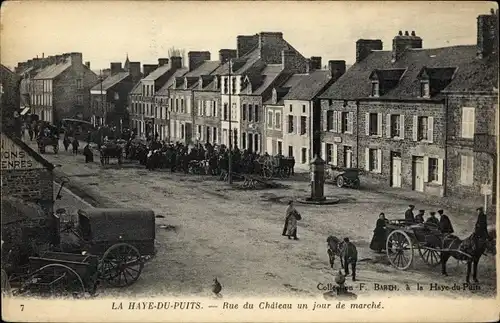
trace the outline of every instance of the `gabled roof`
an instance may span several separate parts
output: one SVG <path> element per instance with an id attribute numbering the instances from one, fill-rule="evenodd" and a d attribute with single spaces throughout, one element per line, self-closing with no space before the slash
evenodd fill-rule
<path id="1" fill-rule="evenodd" d="M 3 78 L 4 74 L 13 75 L 14 75 L 16 74 L 7 67 L 2 64 L 0 64 L 0 72 L 2 76 L 2 80 Z"/>
<path id="2" fill-rule="evenodd" d="M 331 71 L 327 70 L 316 70 L 309 74 L 305 74 L 296 85 L 292 87 L 283 100 L 300 100 L 309 101 L 313 99 L 330 83 L 332 79 L 331 75 Z"/>
<path id="3" fill-rule="evenodd" d="M 150 74 L 143 78 L 143 80 L 150 81 L 154 81 L 170 70 L 171 67 L 170 64 L 166 64 L 166 65 L 161 66 L 156 69 L 150 73 Z"/>
<path id="4" fill-rule="evenodd" d="M 34 78 L 35 79 L 52 79 L 58 76 L 70 67 L 71 67 L 71 62 L 72 61 L 68 60 L 64 62 L 57 64 L 53 64 L 46 67 L 39 71 Z"/>
<path id="5" fill-rule="evenodd" d="M 498 82 L 498 58 L 476 59 L 477 46 L 472 45 L 427 49 L 411 49 L 406 51 L 395 63 L 391 63 L 392 51 L 374 51 L 360 62 L 355 64 L 319 97 L 326 99 L 353 100 L 369 97 L 371 92 L 370 74 L 375 70 L 402 69 L 407 69 L 396 86 L 382 95 L 377 99 L 420 99 L 420 83 L 419 74 L 424 67 L 431 68 L 456 68 L 453 78 L 443 91 L 490 91 Z M 438 98 L 438 94 L 432 98 Z"/>
<path id="6" fill-rule="evenodd" d="M 265 104 L 270 104 L 283 105 L 284 102 L 284 98 L 289 91 L 298 84 L 300 83 L 303 78 L 308 76 L 308 74 L 294 74 L 290 76 L 288 76 L 288 77 L 285 81 L 280 84 L 276 85 L 273 90 L 276 90 L 276 103 L 273 103 L 273 98 L 268 98 L 270 99 L 265 102 Z"/>
<path id="7" fill-rule="evenodd" d="M 242 74 L 244 73 L 260 60 L 260 51 L 257 46 L 246 54 L 239 58 L 233 59 L 232 62 L 234 64 L 231 73 L 236 75 L 237 74 Z M 218 71 L 219 75 L 227 75 L 229 71 L 229 62 L 226 62 Z"/>
<path id="8" fill-rule="evenodd" d="M 173 84 L 176 77 L 181 77 L 188 72 L 188 68 L 182 67 L 184 68 L 177 69 L 166 82 L 161 89 L 156 92 L 156 95 L 168 95 L 168 91 L 171 87 Z"/>
<path id="9" fill-rule="evenodd" d="M 369 78 L 373 80 L 386 81 L 399 81 L 404 73 L 405 73 L 406 69 L 375 69 L 371 74 Z"/>
<path id="10" fill-rule="evenodd" d="M 100 91 L 101 89 L 105 91 L 112 87 L 126 78 L 131 74 L 128 72 L 120 72 L 116 74 L 108 77 L 98 84 L 91 88 L 91 90 Z M 102 86 L 101 88 L 101 84 L 102 82 Z"/>
<path id="11" fill-rule="evenodd" d="M 140 81 L 138 81 L 134 86 L 130 92 L 131 95 L 142 95 L 142 82 Z"/>

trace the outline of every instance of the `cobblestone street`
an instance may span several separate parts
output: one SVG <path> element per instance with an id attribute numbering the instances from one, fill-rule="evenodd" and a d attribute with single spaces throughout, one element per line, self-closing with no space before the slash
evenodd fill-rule
<path id="1" fill-rule="evenodd" d="M 340 264 L 336 262 L 334 271 L 329 267 L 325 239 L 330 235 L 349 238 L 358 246 L 358 282 L 352 285 L 367 284 L 367 293 L 373 293 L 375 284 L 397 284 L 403 294 L 404 284 L 462 284 L 465 280 L 465 265 L 453 260 L 448 261 L 449 277 L 441 277 L 440 267 L 430 268 L 420 259 L 418 251 L 414 250 L 414 266 L 404 273 L 391 267 L 385 254 L 375 254 L 368 247 L 378 214 L 383 211 L 389 219 L 402 218 L 408 201 L 364 190 L 340 189 L 331 185 L 325 186 L 326 196 L 334 196 L 341 199 L 340 204 L 328 206 L 296 205 L 303 218 L 299 223 L 299 241 L 288 240 L 281 236 L 286 201 L 291 198 L 304 197 L 309 194 L 308 182 L 282 181 L 286 188 L 263 190 L 243 190 L 232 188 L 212 177 L 179 174 L 168 171 L 149 172 L 136 164 L 126 163 L 120 167 L 116 164 L 103 167 L 97 162 L 85 164 L 83 156 L 74 156 L 63 151 L 56 155 L 49 152 L 43 156 L 58 166 L 57 172 L 66 174 L 71 182 L 70 187 L 97 194 L 123 207 L 150 208 L 163 217 L 157 219 L 157 233 L 158 255 L 147 264 L 137 284 L 123 290 L 103 289 L 101 295 L 117 293 L 121 295 L 192 295 L 206 296 L 210 294 L 210 284 L 216 276 L 224 286 L 223 294 L 229 296 L 317 296 L 326 291 L 318 290 L 318 284 L 331 284 Z M 480 290 L 455 292 L 455 296 L 468 297 L 495 293 L 494 257 L 483 257 L 479 265 Z M 476 219 L 474 215 L 452 213 L 445 210 L 452 220 L 457 235 L 462 238 L 469 235 Z M 70 205 L 71 212 L 88 205 L 63 189 L 63 198 L 56 207 Z M 417 204 L 415 209 L 436 210 L 435 206 Z"/>

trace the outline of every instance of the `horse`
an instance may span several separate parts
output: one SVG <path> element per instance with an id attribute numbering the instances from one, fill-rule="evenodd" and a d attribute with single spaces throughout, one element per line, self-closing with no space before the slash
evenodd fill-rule
<path id="1" fill-rule="evenodd" d="M 442 273 L 444 276 L 448 276 L 446 269 L 446 264 L 450 257 L 452 257 L 458 260 L 467 262 L 466 284 L 470 282 L 471 266 L 473 270 L 472 276 L 475 283 L 479 282 L 477 278 L 477 267 L 480 259 L 485 252 L 489 252 L 496 256 L 496 230 L 493 228 L 488 228 L 488 234 L 491 239 L 485 238 L 487 239 L 476 238 L 473 232 L 470 236 L 463 240 L 454 235 L 448 235 L 444 237 L 442 244 L 442 249 L 448 251 L 441 251 L 441 257 Z"/>
<path id="2" fill-rule="evenodd" d="M 344 238 L 344 241 L 340 241 L 337 237 L 333 236 L 329 236 L 327 239 L 327 251 L 331 268 L 333 267 L 336 255 L 340 258 L 341 266 L 344 270 L 346 275 L 349 275 L 349 264 L 351 264 L 353 282 L 356 280 L 357 249 L 353 242 L 350 242 L 348 238 Z"/>

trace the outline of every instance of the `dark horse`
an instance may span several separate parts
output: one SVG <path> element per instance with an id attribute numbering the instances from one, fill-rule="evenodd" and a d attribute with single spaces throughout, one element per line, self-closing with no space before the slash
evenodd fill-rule
<path id="1" fill-rule="evenodd" d="M 327 239 L 327 251 L 331 268 L 333 268 L 336 255 L 340 258 L 341 266 L 344 270 L 346 275 L 349 275 L 349 264 L 351 265 L 353 281 L 356 281 L 356 277 L 357 250 L 354 244 L 350 242 L 348 238 L 345 238 L 344 241 L 340 241 L 337 237 L 333 236 L 329 236 Z"/>
<path id="2" fill-rule="evenodd" d="M 467 268 L 466 281 L 468 284 L 471 272 L 471 267 L 473 267 L 473 281 L 478 284 L 477 273 L 477 266 L 482 255 L 486 252 L 496 255 L 496 233 L 495 229 L 489 229 L 488 234 L 491 239 L 485 239 L 475 238 L 474 234 L 472 234 L 467 238 L 463 240 L 453 235 L 448 235 L 444 237 L 442 244 L 444 250 L 450 250 L 445 252 L 441 252 L 441 256 L 442 274 L 447 276 L 446 264 L 450 257 L 467 262 Z"/>

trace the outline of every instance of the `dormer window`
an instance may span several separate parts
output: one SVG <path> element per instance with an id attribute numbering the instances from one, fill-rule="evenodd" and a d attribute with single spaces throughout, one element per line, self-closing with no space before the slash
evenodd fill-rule
<path id="1" fill-rule="evenodd" d="M 422 80 L 420 83 L 420 96 L 423 98 L 429 98 L 430 96 L 430 85 L 428 80 Z"/>
<path id="2" fill-rule="evenodd" d="M 371 96 L 374 97 L 379 97 L 379 81 L 372 81 L 371 90 Z"/>

